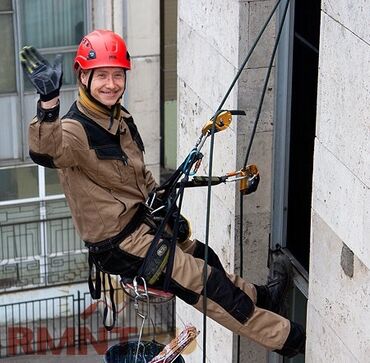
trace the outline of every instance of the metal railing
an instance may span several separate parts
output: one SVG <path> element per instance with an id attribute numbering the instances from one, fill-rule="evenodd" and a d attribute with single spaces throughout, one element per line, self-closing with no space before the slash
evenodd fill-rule
<path id="1" fill-rule="evenodd" d="M 70 216 L 56 218 L 40 219 L 22 222 L 1 223 L 0 228 L 0 291 L 47 286 L 86 281 L 88 272 L 87 251 L 75 230 Z"/>
<path id="2" fill-rule="evenodd" d="M 92 300 L 89 294 L 78 291 L 75 295 L 69 295 L 16 303 L 0 305 L 0 358 L 26 354 L 37 354 L 48 352 L 54 355 L 85 355 L 89 350 L 96 354 L 103 354 L 107 350 L 109 341 L 114 340 L 122 342 L 137 339 L 142 321 L 137 315 L 134 307 L 134 303 L 121 289 L 117 289 L 114 294 L 118 312 L 118 319 L 115 327 L 109 332 L 103 327 L 103 312 L 105 304 L 104 300 Z M 150 306 L 150 314 L 153 324 L 149 321 L 145 325 L 143 338 L 147 337 L 149 340 L 160 335 L 173 335 L 175 328 L 174 314 L 175 302 L 171 302 Z M 146 311 L 146 306 L 140 303 L 141 312 Z M 155 326 L 155 335 L 153 329 L 153 325 Z"/>

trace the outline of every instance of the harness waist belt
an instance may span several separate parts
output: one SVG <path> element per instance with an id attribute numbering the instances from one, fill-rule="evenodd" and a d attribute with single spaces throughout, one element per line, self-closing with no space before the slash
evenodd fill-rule
<path id="1" fill-rule="evenodd" d="M 146 215 L 145 210 L 145 206 L 141 203 L 138 209 L 130 221 L 125 227 L 125 228 L 116 235 L 112 237 L 95 243 L 84 241 L 85 245 L 88 249 L 90 253 L 99 254 L 110 250 L 114 248 L 121 242 L 138 228 L 140 224 L 144 222 Z"/>

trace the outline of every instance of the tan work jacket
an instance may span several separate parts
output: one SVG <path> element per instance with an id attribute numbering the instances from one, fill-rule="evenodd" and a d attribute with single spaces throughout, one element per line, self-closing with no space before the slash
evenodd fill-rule
<path id="1" fill-rule="evenodd" d="M 78 101 L 77 106 L 82 113 L 94 121 L 112 135 L 119 133 L 119 141 L 122 149 L 127 156 L 127 163 L 123 160 L 98 158 L 96 151 L 90 147 L 88 137 L 82 124 L 78 121 L 68 118 L 45 122 L 35 117 L 29 126 L 29 140 L 30 152 L 45 156 L 52 160 L 52 165 L 58 169 L 60 180 L 71 211 L 74 224 L 83 240 L 89 242 L 98 242 L 117 235 L 129 222 L 137 210 L 139 203 L 145 201 L 149 192 L 157 185 L 151 173 L 145 166 L 142 152 L 132 138 L 126 120 L 131 116 L 122 110 L 119 117 L 114 119 L 110 129 L 110 119 L 109 115 L 88 109 Z"/>

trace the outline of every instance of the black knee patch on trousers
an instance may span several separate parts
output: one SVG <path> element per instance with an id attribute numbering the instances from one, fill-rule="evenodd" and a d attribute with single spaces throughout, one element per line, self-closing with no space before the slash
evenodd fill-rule
<path id="1" fill-rule="evenodd" d="M 207 264 L 212 267 L 214 267 L 222 271 L 224 271 L 223 265 L 222 264 L 219 258 L 212 248 L 208 246 L 208 249 Z M 193 254 L 193 257 L 198 258 L 204 260 L 205 258 L 205 244 L 197 240 L 196 241 L 196 246 Z"/>
<path id="2" fill-rule="evenodd" d="M 254 304 L 250 297 L 243 291 L 232 283 L 223 271 L 221 271 L 216 268 L 212 268 L 210 275 L 207 281 L 207 297 L 209 298 L 222 307 L 239 322 L 243 324 L 250 318 L 254 311 Z"/>

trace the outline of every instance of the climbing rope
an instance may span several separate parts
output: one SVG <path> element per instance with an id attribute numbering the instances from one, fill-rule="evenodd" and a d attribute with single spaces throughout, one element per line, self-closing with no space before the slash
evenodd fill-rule
<path id="1" fill-rule="evenodd" d="M 250 58 L 254 50 L 279 6 L 281 0 L 277 0 L 275 5 L 229 87 L 216 112 L 203 128 L 201 134 L 194 147 L 176 171 L 162 184 L 156 189 L 155 193 L 161 193 L 161 199 L 168 202 L 165 209 L 166 212 L 158 228 L 143 264 L 139 276 L 143 274 L 148 263 L 147 258 L 153 254 L 158 243 L 165 232 L 165 228 L 171 216 L 177 208 L 177 213 L 173 229 L 174 233 L 169 244 L 170 251 L 166 267 L 164 287 L 164 291 L 168 291 L 173 266 L 175 249 L 177 237 L 177 230 L 184 194 L 185 187 L 207 185 L 206 227 L 205 236 L 205 249 L 203 275 L 203 363 L 206 363 L 207 313 L 207 296 L 208 258 L 211 200 L 211 192 L 212 186 L 226 181 L 230 176 L 235 176 L 234 180 L 241 180 L 245 189 L 241 188 L 240 203 L 240 275 L 243 276 L 243 197 L 257 187 L 259 179 L 258 171 L 247 167 L 248 160 L 260 117 L 263 103 L 274 60 L 290 1 L 286 0 L 281 22 L 280 22 L 275 43 L 270 60 L 259 104 L 246 153 L 243 168 L 236 172 L 226 174 L 225 176 L 216 178 L 212 176 L 214 143 L 215 133 L 228 127 L 233 114 L 242 115 L 242 111 L 227 111 L 222 108 Z M 194 177 L 196 172 L 203 157 L 201 150 L 208 136 L 210 140 L 208 177 Z M 240 358 L 240 337 L 238 337 L 238 363 Z"/>
<path id="2" fill-rule="evenodd" d="M 208 176 L 209 176 L 207 203 L 206 225 L 205 252 L 205 258 L 203 280 L 204 289 L 203 312 L 203 363 L 206 363 L 206 342 L 207 297 L 206 284 L 208 273 L 207 269 L 209 238 L 210 215 L 211 203 L 211 182 L 213 162 L 214 134 L 215 128 L 213 125 L 211 135 Z M 259 104 L 255 120 L 247 150 L 243 166 L 244 170 L 247 165 L 251 149 L 256 132 L 258 123 L 260 116 L 264 99 L 276 52 L 284 24 L 290 0 L 287 0 L 283 12 L 282 18 L 272 53 Z M 275 13 L 281 1 L 282 0 L 278 0 L 264 25 L 237 73 L 217 110 L 216 115 L 220 111 L 239 77 L 246 65 L 271 19 Z M 244 211 L 243 208 L 243 198 L 244 194 L 240 192 L 240 276 L 243 276 L 243 220 Z M 240 361 L 240 336 L 238 336 L 237 350 L 238 362 Z"/>

